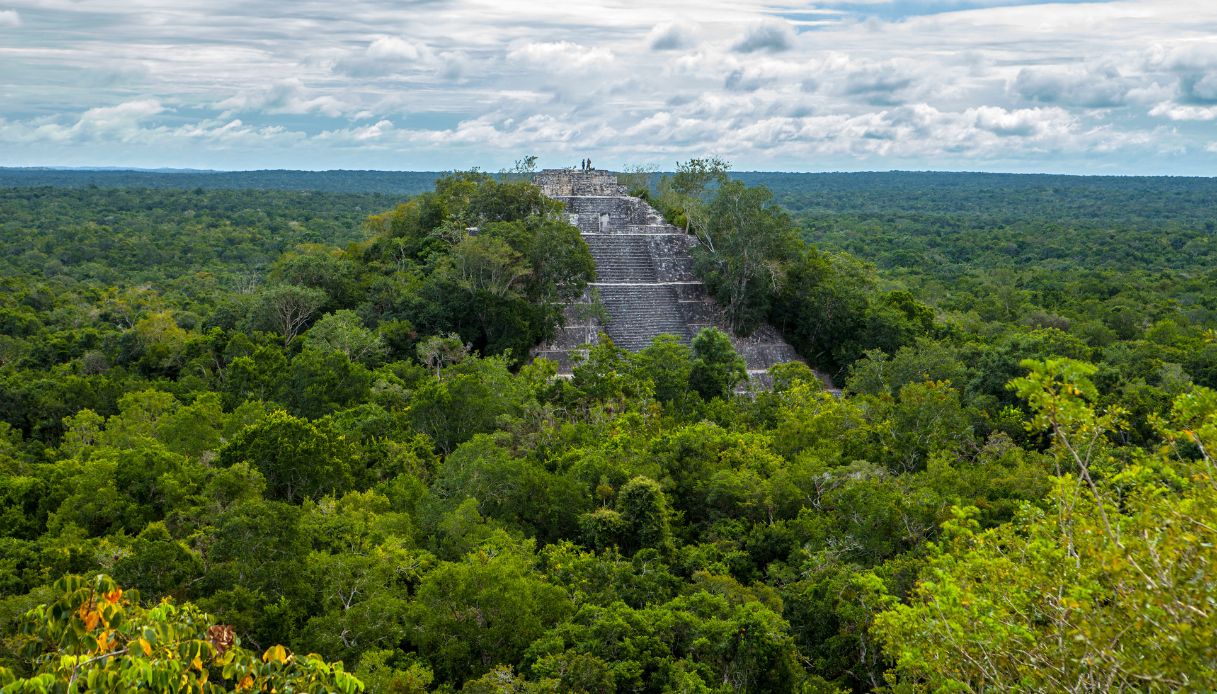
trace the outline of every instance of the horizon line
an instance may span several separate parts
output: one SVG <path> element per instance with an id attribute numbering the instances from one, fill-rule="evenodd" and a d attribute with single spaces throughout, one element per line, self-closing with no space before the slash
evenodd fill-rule
<path id="1" fill-rule="evenodd" d="M 493 171 L 476 167 L 469 169 L 370 169 L 348 168 L 311 169 L 273 168 L 221 169 L 178 167 L 92 166 L 62 166 L 46 165 L 18 166 L 0 165 L 0 172 L 21 172 L 50 171 L 84 173 L 134 173 L 168 175 L 187 175 L 275 173 L 315 174 L 361 173 L 443 174 L 467 171 L 477 171 L 491 175 L 514 172 Z M 1146 178 L 1215 179 L 1217 175 L 1147 173 L 1143 174 L 1113 173 L 1065 173 L 1046 171 L 1023 171 L 968 169 L 897 169 L 846 170 L 747 169 L 731 170 L 729 174 L 845 175 L 868 174 L 950 174 L 1095 178 Z M 668 170 L 657 170 L 643 173 L 662 175 L 674 173 Z M 612 169 L 599 169 L 611 173 L 631 173 Z M 568 167 L 549 167 L 555 170 Z M 546 169 L 538 169 L 535 173 Z"/>

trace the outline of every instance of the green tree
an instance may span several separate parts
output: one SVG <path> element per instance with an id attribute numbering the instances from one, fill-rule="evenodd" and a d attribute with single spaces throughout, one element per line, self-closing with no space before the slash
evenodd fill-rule
<path id="1" fill-rule="evenodd" d="M 509 372 L 505 358 L 497 357 L 488 359 L 468 358 L 444 368 L 439 379 L 424 381 L 414 392 L 410 408 L 410 417 L 416 428 L 431 437 L 440 451 L 448 453 L 477 433 L 486 433 L 494 430 L 500 417 L 520 414 L 529 395 L 527 384 Z"/>
<path id="2" fill-rule="evenodd" d="M 629 554 L 644 548 L 652 548 L 667 552 L 672 550 L 670 522 L 671 511 L 664 493 L 656 481 L 640 476 L 632 479 L 621 488 L 617 494 L 616 509 L 621 518 L 622 548 Z"/>
<path id="3" fill-rule="evenodd" d="M 705 398 L 725 397 L 731 394 L 735 387 L 747 379 L 748 375 L 745 361 L 736 351 L 729 337 L 721 331 L 711 327 L 703 329 L 692 341 L 693 360 L 689 378 L 691 387 Z"/>
<path id="4" fill-rule="evenodd" d="M 630 357 L 631 369 L 639 379 L 649 379 L 653 382 L 655 397 L 664 403 L 678 403 L 688 394 L 690 387 L 690 378 L 693 368 L 691 348 L 674 335 L 659 335 L 646 347 Z"/>
<path id="5" fill-rule="evenodd" d="M 232 409 L 249 400 L 264 402 L 272 402 L 280 399 L 283 391 L 289 364 L 288 360 L 282 349 L 274 345 L 257 347 L 251 356 L 239 356 L 233 359 L 225 370 L 223 382 L 224 400 L 226 407 Z"/>
<path id="6" fill-rule="evenodd" d="M 229 626 L 218 623 L 189 603 L 177 605 L 167 600 L 149 608 L 142 607 L 136 591 L 125 591 L 106 575 L 99 575 L 90 580 L 75 576 L 64 577 L 52 587 L 54 600 L 27 612 L 26 648 L 35 675 L 19 679 L 9 670 L 0 667 L 0 684 L 6 692 L 93 691 L 196 691 L 205 692 L 246 691 L 362 692 L 363 684 L 337 664 L 329 664 L 316 655 L 299 656 L 278 645 L 269 648 L 260 656 L 244 648 Z"/>
<path id="7" fill-rule="evenodd" d="M 279 334 L 283 339 L 283 346 L 288 346 L 308 324 L 314 315 L 329 299 L 325 291 L 317 288 L 294 285 L 280 284 L 266 288 L 259 295 L 258 313 L 262 323 Z"/>
<path id="8" fill-rule="evenodd" d="M 472 498 L 477 500 L 479 514 L 502 521 L 507 527 L 524 529 L 528 536 L 544 541 L 551 541 L 573 534 L 577 514 L 588 505 L 574 482 L 564 477 L 552 474 L 536 463 L 514 455 L 488 435 L 478 434 L 458 447 L 446 457 L 437 475 L 432 491 L 439 498 L 458 500 Z"/>
<path id="9" fill-rule="evenodd" d="M 309 244 L 300 247 L 294 252 L 286 253 L 276 260 L 271 269 L 270 280 L 274 283 L 318 289 L 324 291 L 327 299 L 323 307 L 330 311 L 340 307 L 352 305 L 357 297 L 356 266 L 344 252 L 330 247 Z"/>
<path id="10" fill-rule="evenodd" d="M 1012 384 L 1032 408 L 1031 428 L 1053 432 L 1052 450 L 1060 468 L 1046 511 L 1027 507 L 1017 523 L 979 532 L 973 508 L 960 508 L 945 530 L 949 539 L 934 551 L 908 606 L 902 604 L 876 617 L 874 632 L 896 663 L 892 681 L 931 688 L 1068 689 L 1084 691 L 1210 689 L 1217 685 L 1217 671 L 1213 667 L 1214 620 L 1203 606 L 1212 603 L 1217 492 L 1207 451 L 1217 442 L 1217 394 L 1201 389 L 1176 399 L 1172 420 L 1160 427 L 1165 445 L 1127 457 L 1115 454 L 1108 435 L 1121 426 L 1120 410 L 1096 411 L 1095 366 L 1065 359 L 1025 363 L 1031 374 Z"/>
<path id="11" fill-rule="evenodd" d="M 499 547 L 488 546 L 475 551 L 460 562 L 441 564 L 423 579 L 413 604 L 411 640 L 447 680 L 457 682 L 483 674 L 495 664 L 518 662 L 528 645 L 569 613 L 570 606 L 563 590 L 550 584 L 534 571 L 530 547 L 516 548 L 508 545 Z"/>
<path id="12" fill-rule="evenodd" d="M 444 367 L 460 362 L 468 355 L 469 349 L 454 332 L 444 336 L 437 335 L 420 340 L 417 345 L 416 350 L 419 361 L 434 371 L 436 379 L 440 378 Z"/>
<path id="13" fill-rule="evenodd" d="M 226 468 L 240 462 L 249 462 L 266 477 L 268 495 L 272 498 L 294 503 L 324 494 L 344 491 L 350 487 L 358 458 L 355 448 L 323 422 L 314 423 L 293 416 L 283 411 L 274 411 L 263 421 L 245 428 L 220 451 L 219 463 Z"/>
<path id="14" fill-rule="evenodd" d="M 664 178 L 660 183 L 661 202 L 673 212 L 675 217 L 674 222 L 680 222 L 686 232 L 701 230 L 705 225 L 707 216 L 704 198 L 708 187 L 712 184 L 721 185 L 727 182 L 727 173 L 732 165 L 716 156 L 702 158 L 694 158 L 682 163 L 677 163 L 674 175 Z"/>
<path id="15" fill-rule="evenodd" d="M 738 181 L 729 181 L 722 184 L 708 210 L 708 223 L 697 233 L 702 243 L 693 250 L 699 273 L 706 281 L 707 287 L 723 307 L 732 330 L 737 334 L 749 334 L 769 315 L 774 297 L 781 292 L 789 260 L 795 256 L 800 244 L 789 216 L 772 203 L 772 193 L 763 187 L 748 187 Z"/>
<path id="16" fill-rule="evenodd" d="M 305 335 L 307 345 L 323 352 L 340 352 L 353 362 L 361 363 L 367 366 L 375 367 L 385 355 L 385 348 L 380 336 L 367 329 L 356 313 L 349 310 L 341 310 L 334 313 L 327 314 L 318 319 Z"/>
<path id="17" fill-rule="evenodd" d="M 285 383 L 286 388 L 281 397 L 293 412 L 304 417 L 317 418 L 341 409 L 353 406 L 368 399 L 372 384 L 372 374 L 361 364 L 353 361 L 340 351 L 325 351 L 312 347 L 307 347 L 292 359 Z"/>

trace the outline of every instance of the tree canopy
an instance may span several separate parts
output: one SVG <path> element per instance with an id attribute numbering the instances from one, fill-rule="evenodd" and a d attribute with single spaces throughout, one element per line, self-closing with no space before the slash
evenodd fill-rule
<path id="1" fill-rule="evenodd" d="M 711 160 L 684 167 L 687 199 L 654 194 L 664 212 L 704 238 L 697 265 L 741 333 L 768 321 L 809 361 L 775 367 L 765 388 L 740 389 L 749 342 L 708 328 L 687 344 L 669 335 L 632 354 L 601 338 L 566 378 L 528 351 L 559 325 L 563 304 L 583 292 L 595 269 L 576 229 L 525 179 L 528 159 L 502 177 L 469 172 L 432 176 L 433 188 L 405 201 L 372 194 L 69 187 L 0 189 L 0 685 L 4 691 L 293 691 L 476 692 L 1205 691 L 1217 688 L 1214 647 L 1217 409 L 1217 303 L 1209 253 L 1216 199 L 1207 181 L 946 175 L 732 175 Z M 832 373 L 842 392 L 828 391 L 810 366 Z"/>

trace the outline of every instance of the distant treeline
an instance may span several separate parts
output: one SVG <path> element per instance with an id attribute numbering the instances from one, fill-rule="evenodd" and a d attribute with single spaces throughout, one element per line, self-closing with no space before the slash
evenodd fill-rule
<path id="1" fill-rule="evenodd" d="M 1217 178 L 1084 176 L 938 172 L 788 173 L 773 172 L 741 172 L 732 175 L 750 185 L 764 185 L 773 191 L 778 202 L 795 212 L 807 211 L 960 214 L 1008 222 L 1035 217 L 1054 218 L 1058 221 L 1095 220 L 1101 216 L 1109 224 L 1114 216 L 1123 220 L 1190 221 L 1200 217 L 1212 222 L 1217 198 Z"/>
<path id="2" fill-rule="evenodd" d="M 343 193 L 374 193 L 411 196 L 430 190 L 441 173 L 435 172 L 345 170 L 319 172 L 282 170 L 237 171 L 151 170 L 90 170 L 38 168 L 0 168 L 0 187 L 84 187 L 95 186 L 100 188 L 209 189 L 308 191 Z"/>
<path id="3" fill-rule="evenodd" d="M 1081 176 L 939 172 L 796 173 L 790 172 L 733 172 L 731 176 L 751 186 L 763 185 L 773 191 L 776 201 L 794 212 L 879 213 L 893 212 L 978 215 L 993 221 L 1048 217 L 1064 220 L 1092 220 L 1098 217 L 1166 221 L 1213 220 L 1217 189 L 1217 178 Z M 273 190 L 384 194 L 410 196 L 431 190 L 442 172 L 349 170 L 315 171 L 272 170 L 238 171 L 68 169 L 0 167 L 0 187 L 67 187 Z M 653 184 L 664 174 L 657 172 L 652 175 Z"/>

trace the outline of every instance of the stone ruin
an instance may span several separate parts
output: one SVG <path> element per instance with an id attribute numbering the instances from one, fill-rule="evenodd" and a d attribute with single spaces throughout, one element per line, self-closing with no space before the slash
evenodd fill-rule
<path id="1" fill-rule="evenodd" d="M 566 307 L 566 322 L 553 341 L 534 350 L 534 355 L 557 361 L 560 374 L 569 375 L 588 344 L 595 344 L 602 331 L 618 346 L 633 352 L 646 347 L 660 334 L 673 334 L 687 344 L 703 328 L 715 326 L 727 333 L 746 362 L 752 382 L 764 382 L 769 368 L 781 362 L 803 361 L 771 325 L 763 325 L 747 338 L 733 335 L 722 312 L 693 271 L 692 249 L 700 241 L 669 223 L 644 200 L 630 195 L 611 172 L 592 169 L 547 169 L 535 175 L 534 181 L 546 195 L 564 203 L 571 224 L 578 227 L 595 260 L 597 277 L 578 303 Z M 592 307 L 597 295 L 603 312 Z"/>

